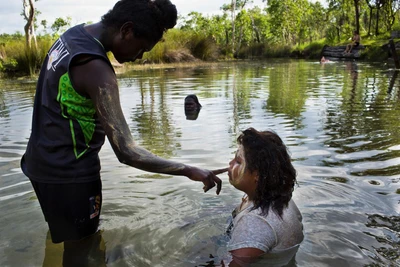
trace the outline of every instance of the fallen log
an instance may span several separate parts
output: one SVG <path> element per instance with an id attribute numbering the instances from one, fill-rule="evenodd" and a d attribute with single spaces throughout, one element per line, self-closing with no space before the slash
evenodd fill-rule
<path id="1" fill-rule="evenodd" d="M 346 54 L 343 52 L 346 50 L 346 46 L 331 46 L 325 45 L 322 50 L 321 53 L 321 57 L 325 56 L 323 57 L 334 58 L 355 59 L 360 58 L 360 51 L 366 48 L 364 46 L 360 44 L 359 46 L 353 48 L 351 52 Z"/>

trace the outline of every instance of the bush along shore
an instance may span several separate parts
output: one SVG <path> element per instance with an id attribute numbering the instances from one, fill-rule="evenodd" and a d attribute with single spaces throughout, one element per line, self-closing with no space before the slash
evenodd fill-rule
<path id="1" fill-rule="evenodd" d="M 294 46 L 273 42 L 258 43 L 242 46 L 238 51 L 233 54 L 229 43 L 225 46 L 218 45 L 212 37 L 191 32 L 186 32 L 178 29 L 174 29 L 166 33 L 163 40 L 156 45 L 152 50 L 144 55 L 143 59 L 139 60 L 134 63 L 125 64 L 126 68 L 139 65 L 150 65 L 158 64 L 167 65 L 171 63 L 186 63 L 199 64 L 203 62 L 214 62 L 247 59 L 290 58 L 307 59 L 320 60 L 323 50 L 327 47 L 343 47 L 347 44 L 347 40 L 340 43 L 333 44 L 329 44 L 324 40 L 317 41 L 307 44 Z M 16 34 L 5 37 L 0 34 L 0 75 L 5 76 L 35 76 L 39 71 L 48 50 L 55 39 L 50 36 L 39 36 L 37 39 L 37 45 L 30 49 L 26 49 L 24 36 Z M 363 49 L 358 52 L 357 60 L 386 61 L 390 59 L 391 55 L 388 45 L 390 38 L 383 36 L 380 38 L 372 38 L 362 37 L 362 41 Z M 110 52 L 109 57 L 114 66 L 119 72 L 123 71 L 122 65 L 115 61 L 112 54 Z M 400 48 L 400 43 L 399 39 L 394 39 L 396 46 Z"/>

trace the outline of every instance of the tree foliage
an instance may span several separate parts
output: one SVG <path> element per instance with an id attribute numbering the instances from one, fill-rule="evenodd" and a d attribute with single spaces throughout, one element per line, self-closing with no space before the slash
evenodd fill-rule
<path id="1" fill-rule="evenodd" d="M 214 37 L 219 45 L 229 46 L 233 53 L 243 47 L 261 43 L 272 43 L 290 45 L 299 45 L 323 39 L 328 43 L 338 43 L 348 39 L 355 30 L 365 35 L 374 35 L 387 34 L 398 24 L 400 4 L 400 0 L 326 0 L 323 6 L 319 1 L 299 0 L 263 0 L 264 6 L 248 8 L 249 1 L 243 0 L 227 0 L 221 8 L 224 12 L 224 17 L 216 16 L 205 17 L 201 13 L 193 12 L 189 14 L 187 18 L 183 18 L 186 22 L 182 28 L 188 30 L 201 31 Z"/>
<path id="2" fill-rule="evenodd" d="M 55 34 L 59 35 L 60 33 L 64 31 L 69 27 L 71 26 L 72 17 L 68 17 L 64 18 L 60 17 L 58 18 L 56 18 L 54 22 L 51 26 L 51 28 Z"/>

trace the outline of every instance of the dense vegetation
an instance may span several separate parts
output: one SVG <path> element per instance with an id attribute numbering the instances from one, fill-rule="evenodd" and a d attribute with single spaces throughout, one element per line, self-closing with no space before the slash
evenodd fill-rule
<path id="1" fill-rule="evenodd" d="M 226 4 L 221 7 L 222 15 L 206 16 L 197 12 L 192 12 L 186 16 L 179 18 L 179 22 L 176 28 L 167 32 L 164 39 L 138 63 L 167 63 L 172 62 L 229 60 L 234 59 L 280 57 L 291 57 L 318 58 L 324 45 L 338 45 L 347 43 L 354 30 L 358 30 L 362 37 L 362 44 L 368 44 L 364 58 L 371 58 L 376 59 L 388 54 L 381 51 L 381 46 L 388 42 L 391 32 L 400 29 L 399 16 L 400 0 L 325 0 L 326 6 L 306 0 L 264 0 L 264 7 L 249 7 L 249 0 L 227 0 Z M 37 72 L 50 45 L 70 24 L 71 18 L 57 18 L 49 28 L 47 21 L 42 20 L 39 27 L 40 12 L 31 7 L 34 12 L 29 13 L 29 5 L 27 11 L 23 17 L 30 28 L 25 27 L 25 35 L 18 33 L 0 35 L 0 70 L 4 72 L 14 72 L 33 75 Z M 32 36 L 33 28 L 41 30 L 41 34 Z M 33 23 L 28 23 L 31 16 Z"/>

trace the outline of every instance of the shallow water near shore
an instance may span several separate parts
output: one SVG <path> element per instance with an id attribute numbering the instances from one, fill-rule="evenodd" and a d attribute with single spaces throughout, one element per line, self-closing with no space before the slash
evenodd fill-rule
<path id="1" fill-rule="evenodd" d="M 259 62 L 213 64 L 208 66 L 138 70 L 131 70 L 119 75 L 121 102 L 126 119 L 137 143 L 162 157 L 209 169 L 227 167 L 236 150 L 236 139 L 241 130 L 251 127 L 261 130 L 269 129 L 277 132 L 289 148 L 298 174 L 298 185 L 295 189 L 293 197 L 303 216 L 305 238 L 296 255 L 294 266 L 400 266 L 400 77 L 385 66 L 359 62 L 336 62 L 322 65 L 311 61 L 272 60 Z M 100 154 L 102 164 L 103 204 L 100 227 L 102 240 L 99 249 L 105 253 L 104 266 L 218 266 L 220 261 L 227 258 L 225 233 L 228 218 L 233 208 L 240 203 L 242 194 L 230 185 L 226 173 L 218 176 L 224 181 L 221 193 L 218 197 L 213 189 L 203 194 L 201 183 L 191 181 L 186 178 L 148 173 L 129 167 L 118 162 L 107 141 Z M 57 266 L 62 256 L 62 247 L 46 243 L 47 227 L 31 185 L 18 166 L 29 137 L 36 80 L 0 80 L 0 218 L 0 266 Z M 203 106 L 196 120 L 187 120 L 184 111 L 184 98 L 189 94 L 196 94 Z"/>

